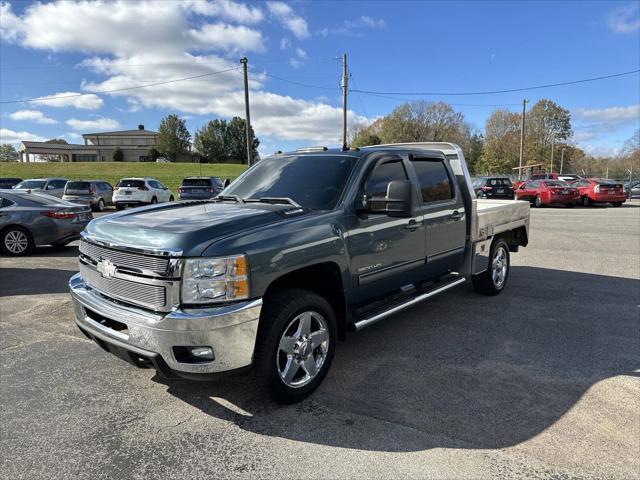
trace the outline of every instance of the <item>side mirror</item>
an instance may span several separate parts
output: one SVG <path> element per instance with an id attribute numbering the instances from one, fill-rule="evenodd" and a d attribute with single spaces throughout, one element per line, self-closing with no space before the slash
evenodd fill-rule
<path id="1" fill-rule="evenodd" d="M 414 214 L 415 201 L 414 186 L 412 182 L 408 180 L 393 180 L 387 186 L 387 193 L 385 197 L 364 197 L 361 210 L 370 213 L 384 213 L 391 217 L 412 217 Z"/>

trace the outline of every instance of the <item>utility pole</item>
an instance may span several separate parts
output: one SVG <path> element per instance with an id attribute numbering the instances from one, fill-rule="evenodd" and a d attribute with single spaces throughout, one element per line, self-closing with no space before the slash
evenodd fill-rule
<path id="1" fill-rule="evenodd" d="M 342 135 L 342 150 L 348 150 L 347 139 L 347 92 L 348 86 L 347 63 L 347 56 L 345 52 L 342 57 L 342 78 L 341 82 L 342 92 L 342 114 L 343 118 Z"/>
<path id="2" fill-rule="evenodd" d="M 563 164 L 565 148 L 562 148 L 561 153 L 561 157 L 560 174 L 564 173 L 563 172 Z"/>
<path id="3" fill-rule="evenodd" d="M 520 149 L 519 161 L 518 180 L 521 180 L 522 176 L 522 169 L 524 157 L 524 148 L 525 126 L 525 116 L 527 99 L 523 99 L 522 104 L 521 128 Z"/>
<path id="4" fill-rule="evenodd" d="M 554 155 L 555 137 L 552 141 L 551 146 L 551 159 L 550 166 L 549 175 L 547 175 L 547 178 L 551 178 L 549 176 L 553 171 Z"/>
<path id="5" fill-rule="evenodd" d="M 243 65 L 244 83 L 245 101 L 246 115 L 245 119 L 246 135 L 247 161 L 247 166 L 251 166 L 252 160 L 252 147 L 251 149 L 252 142 L 251 137 L 250 114 L 249 98 L 248 77 L 248 60 L 245 56 L 239 61 Z"/>

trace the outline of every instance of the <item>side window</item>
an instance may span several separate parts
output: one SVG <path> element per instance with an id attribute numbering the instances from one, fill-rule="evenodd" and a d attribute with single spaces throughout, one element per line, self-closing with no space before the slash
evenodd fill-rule
<path id="1" fill-rule="evenodd" d="M 50 189 L 60 189 L 64 188 L 67 182 L 66 180 L 54 180 L 50 181 L 47 188 Z"/>
<path id="2" fill-rule="evenodd" d="M 438 159 L 423 159 L 417 158 L 412 160 L 412 164 L 416 172 L 419 182 L 423 200 L 426 203 L 447 200 L 453 198 L 454 194 L 451 181 L 443 161 Z"/>
<path id="3" fill-rule="evenodd" d="M 365 187 L 365 194 L 369 197 L 385 197 L 387 193 L 387 186 L 389 182 L 396 180 L 407 180 L 408 178 L 401 159 L 397 159 L 383 160 L 377 164 L 367 180 Z"/>
<path id="4" fill-rule="evenodd" d="M 15 203 L 10 200 L 6 198 L 1 198 L 0 196 L 0 208 L 4 208 L 9 207 L 15 205 Z"/>
<path id="5" fill-rule="evenodd" d="M 158 182 L 156 181 L 151 180 L 147 182 L 152 188 L 159 189 L 161 188 Z"/>

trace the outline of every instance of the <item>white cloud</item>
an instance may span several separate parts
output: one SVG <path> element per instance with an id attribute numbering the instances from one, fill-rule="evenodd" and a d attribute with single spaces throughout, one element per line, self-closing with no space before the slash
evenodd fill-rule
<path id="1" fill-rule="evenodd" d="M 264 51 L 262 33 L 244 26 L 234 26 L 222 23 L 215 24 L 206 24 L 198 29 L 193 29 L 189 32 L 193 40 L 194 44 L 198 44 L 204 49 L 222 49 L 224 50 L 232 48 L 240 50 L 253 51 Z"/>
<path id="2" fill-rule="evenodd" d="M 4 144 L 6 143 L 11 144 L 15 146 L 24 141 L 43 141 L 46 139 L 36 134 L 24 131 L 15 131 L 3 128 L 0 131 L 0 144 Z"/>
<path id="3" fill-rule="evenodd" d="M 9 117 L 14 120 L 21 121 L 30 121 L 41 124 L 55 124 L 58 122 L 51 118 L 45 116 L 41 111 L 35 110 L 20 110 L 10 113 Z"/>
<path id="4" fill-rule="evenodd" d="M 354 20 L 346 20 L 333 29 L 323 29 L 318 33 L 325 38 L 329 32 L 338 35 L 363 36 L 362 30 L 367 29 L 382 29 L 386 28 L 386 23 L 384 19 L 376 19 L 369 16 L 362 16 Z"/>
<path id="5" fill-rule="evenodd" d="M 79 92 L 59 92 L 51 95 L 40 97 L 30 102 L 35 105 L 41 105 L 51 107 L 71 107 L 79 109 L 86 109 L 93 110 L 101 108 L 103 105 L 103 99 L 94 94 L 79 94 Z"/>
<path id="6" fill-rule="evenodd" d="M 601 157 L 610 158 L 615 157 L 623 150 L 619 147 L 604 146 L 600 145 L 587 144 L 585 145 L 581 145 L 581 148 L 588 154 L 595 157 Z"/>
<path id="7" fill-rule="evenodd" d="M 215 16 L 230 21 L 239 23 L 250 24 L 259 23 L 263 18 L 263 14 L 260 8 L 248 6 L 244 4 L 226 0 L 208 1 L 194 0 L 196 1 L 183 1 L 183 7 L 197 14 L 209 16 Z"/>
<path id="8" fill-rule="evenodd" d="M 631 106 L 617 107 L 611 107 L 599 109 L 587 109 L 583 108 L 574 110 L 573 115 L 575 119 L 586 121 L 613 124 L 617 124 L 626 123 L 633 120 L 640 121 L 640 105 L 629 105 Z"/>
<path id="9" fill-rule="evenodd" d="M 286 50 L 290 48 L 291 47 L 291 43 L 289 39 L 285 37 L 281 39 L 280 44 L 280 49 L 282 50 Z"/>
<path id="10" fill-rule="evenodd" d="M 376 29 L 377 28 L 385 28 L 386 26 L 386 22 L 382 19 L 375 19 L 369 16 L 361 16 L 359 20 L 363 25 L 372 28 Z"/>
<path id="11" fill-rule="evenodd" d="M 293 68 L 298 69 L 302 67 L 303 66 L 303 62 L 297 58 L 291 57 L 289 60 L 289 65 Z"/>
<path id="12" fill-rule="evenodd" d="M 0 2 L 0 38 L 9 41 L 16 40 L 18 37 L 22 29 L 20 19 L 12 12 L 10 3 Z"/>
<path id="13" fill-rule="evenodd" d="M 304 59 L 307 57 L 306 51 L 299 47 L 295 49 L 296 54 L 299 58 Z"/>
<path id="14" fill-rule="evenodd" d="M 114 130 L 121 126 L 117 120 L 101 117 L 93 120 L 81 120 L 73 118 L 69 119 L 65 123 L 74 130 L 83 131 L 86 133 L 90 132 Z"/>
<path id="15" fill-rule="evenodd" d="M 271 14 L 279 20 L 285 28 L 292 32 L 297 38 L 302 39 L 309 37 L 309 32 L 308 25 L 305 19 L 295 13 L 291 7 L 287 3 L 279 1 L 268 1 L 267 6 Z"/>
<path id="16" fill-rule="evenodd" d="M 640 31 L 640 7 L 637 1 L 614 9 L 607 17 L 607 22 L 610 29 L 617 33 L 631 33 Z"/>

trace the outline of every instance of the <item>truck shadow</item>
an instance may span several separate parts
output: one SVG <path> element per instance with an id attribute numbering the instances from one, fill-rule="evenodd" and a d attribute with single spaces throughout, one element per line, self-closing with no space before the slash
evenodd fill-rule
<path id="1" fill-rule="evenodd" d="M 638 376 L 640 339 L 638 333 L 638 280 L 548 269 L 513 266 L 506 292 L 496 297 L 484 297 L 464 289 L 448 293 L 369 328 L 340 344 L 330 372 L 320 389 L 301 404 L 286 407 L 275 405 L 259 394 L 250 375 L 238 376 L 208 384 L 189 382 L 166 382 L 169 393 L 213 416 L 236 423 L 240 428 L 264 435 L 345 448 L 384 451 L 413 451 L 439 447 L 488 449 L 508 447 L 530 439 L 556 423 L 596 382 L 620 375 Z"/>
<path id="2" fill-rule="evenodd" d="M 0 298 L 11 296 L 68 293 L 69 289 L 68 284 L 70 277 L 74 275 L 77 271 L 59 269 L 45 268 L 21 268 L 3 267 L 0 271 Z"/>

